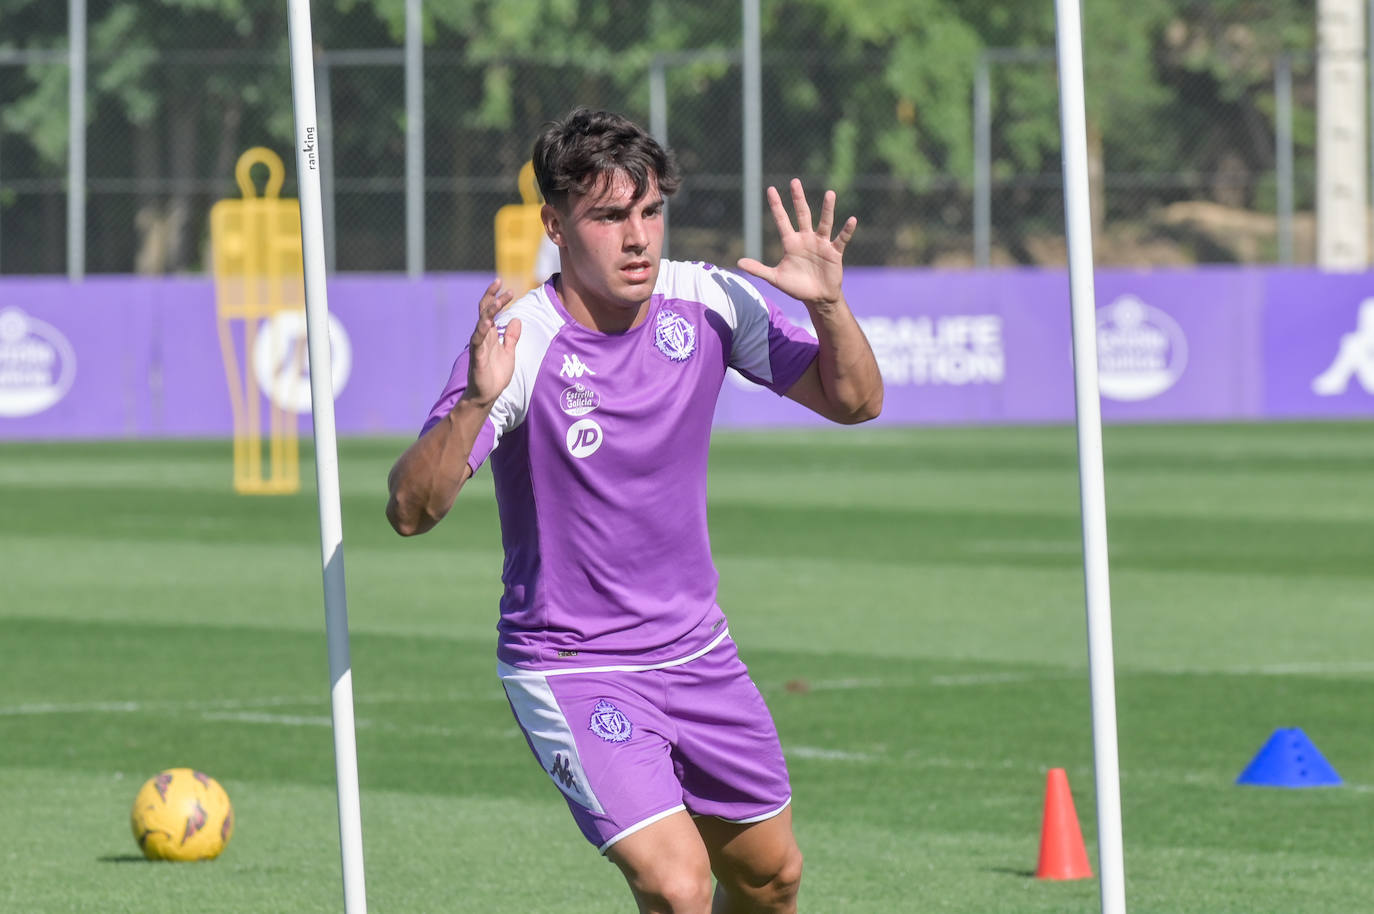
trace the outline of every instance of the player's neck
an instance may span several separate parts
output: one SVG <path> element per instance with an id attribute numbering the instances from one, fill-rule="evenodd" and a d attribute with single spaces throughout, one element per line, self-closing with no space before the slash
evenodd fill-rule
<path id="1" fill-rule="evenodd" d="M 616 302 L 600 301 L 594 296 L 583 295 L 573 284 L 568 282 L 566 274 L 560 274 L 555 283 L 555 288 L 566 311 L 576 322 L 589 329 L 606 334 L 624 333 L 640 325 L 645 320 L 651 302 L 647 299 L 636 307 Z"/>

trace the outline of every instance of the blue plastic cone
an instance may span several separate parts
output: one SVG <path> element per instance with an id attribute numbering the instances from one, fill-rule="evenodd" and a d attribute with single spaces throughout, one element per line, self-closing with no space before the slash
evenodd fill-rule
<path id="1" fill-rule="evenodd" d="M 1276 730 L 1235 782 L 1242 785 L 1295 788 L 1333 786 L 1342 784 L 1341 777 L 1299 728 L 1281 729 Z"/>

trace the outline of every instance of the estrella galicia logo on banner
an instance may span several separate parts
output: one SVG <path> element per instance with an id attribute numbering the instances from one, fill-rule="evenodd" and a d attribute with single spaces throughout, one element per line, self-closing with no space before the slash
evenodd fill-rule
<path id="1" fill-rule="evenodd" d="M 1168 314 L 1131 295 L 1124 295 L 1099 310 L 1096 317 L 1100 394 L 1110 399 L 1130 402 L 1148 400 L 1165 392 L 1175 384 L 1186 368 L 1188 354 L 1186 337 L 1178 323 Z"/>
<path id="2" fill-rule="evenodd" d="M 63 399 L 74 382 L 77 362 L 74 350 L 67 338 L 56 328 L 27 314 L 15 306 L 0 310 L 0 417 L 13 418 L 29 416 L 45 411 Z"/>

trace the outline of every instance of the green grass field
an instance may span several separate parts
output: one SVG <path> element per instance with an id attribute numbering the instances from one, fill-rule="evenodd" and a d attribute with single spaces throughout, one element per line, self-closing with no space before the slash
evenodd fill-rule
<path id="1" fill-rule="evenodd" d="M 711 489 L 713 543 L 733 631 L 776 716 L 793 773 L 798 833 L 808 859 L 803 908 L 809 912 L 1096 912 L 1098 881 L 1052 882 L 1034 879 L 1046 770 L 1067 768 L 1094 868 L 1096 825 L 1074 431 L 1060 428 L 840 430 L 717 435 Z M 0 445 L 0 815 L 0 912 L 330 912 L 342 909 L 315 495 L 269 498 L 232 495 L 227 442 Z M 1374 424 L 1109 427 L 1105 436 L 1128 908 L 1134 912 L 1353 914 L 1374 907 Z M 374 912 L 605 912 L 631 909 L 618 873 L 581 840 L 558 795 L 530 757 L 494 677 L 494 629 L 501 557 L 489 476 L 478 477 L 439 530 L 412 541 L 394 536 L 382 516 L 386 472 L 404 441 L 344 441 L 341 470 L 368 892 Z M 233 842 L 216 863 L 145 864 L 129 832 L 128 809 L 141 782 L 162 767 L 202 767 L 226 785 L 239 817 Z M 1289 790 L 1235 786 L 1235 777 L 1277 727 L 1301 727 L 1346 780 L 1340 788 Z"/>

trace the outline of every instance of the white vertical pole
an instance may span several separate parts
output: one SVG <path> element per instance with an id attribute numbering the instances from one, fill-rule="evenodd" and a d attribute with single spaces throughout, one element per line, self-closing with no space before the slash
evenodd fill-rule
<path id="1" fill-rule="evenodd" d="M 1114 677 L 1097 350 L 1081 28 L 1080 0 L 1056 0 L 1056 18 L 1067 235 L 1071 298 L 1088 640 L 1096 783 L 1101 906 L 1104 914 L 1125 914 L 1125 902 Z"/>
<path id="2" fill-rule="evenodd" d="M 1293 226 L 1294 218 L 1294 168 L 1293 145 L 1292 56 L 1284 51 L 1275 60 L 1275 114 L 1277 214 L 1279 263 L 1289 266 L 1294 260 Z"/>
<path id="3" fill-rule="evenodd" d="M 422 0 L 406 0 L 405 15 L 405 95 L 406 117 L 406 237 L 407 273 L 412 278 L 419 278 L 424 270 L 425 236 L 423 52 L 422 31 Z"/>
<path id="4" fill-rule="evenodd" d="M 85 277 L 86 210 L 86 93 L 87 71 L 87 11 L 86 0 L 69 0 L 69 142 L 67 232 L 67 272 L 70 280 L 79 281 Z"/>
<path id="5" fill-rule="evenodd" d="M 655 54 L 650 63 L 649 82 L 650 133 L 664 147 L 668 147 L 668 128 L 666 74 L 666 63 L 664 55 L 660 52 Z M 669 231 L 668 220 L 670 213 L 665 210 L 662 217 L 664 221 L 664 234 L 662 246 L 662 257 L 669 258 Z"/>
<path id="6" fill-rule="evenodd" d="M 1325 271 L 1363 272 L 1369 264 L 1368 197 L 1366 187 L 1366 162 L 1365 55 L 1364 5 L 1358 0 L 1317 0 L 1317 266 Z"/>
<path id="7" fill-rule="evenodd" d="M 991 232 L 991 134 L 990 63 L 989 56 L 985 50 L 979 54 L 976 65 L 974 87 L 974 243 L 975 267 L 984 268 L 990 266 Z"/>
<path id="8" fill-rule="evenodd" d="M 336 200 L 334 176 L 333 155 L 332 86 L 331 64 L 327 53 L 321 53 L 315 63 L 317 84 L 316 95 L 319 103 L 317 112 L 319 129 L 320 169 L 322 197 L 322 213 L 324 230 L 326 271 L 332 275 L 336 270 Z"/>
<path id="9" fill-rule="evenodd" d="M 309 0 L 288 0 L 290 47 L 302 237 L 310 377 L 332 709 L 345 914 L 365 914 L 366 909 L 351 670 L 349 649 L 337 451 L 331 369 L 319 164 L 319 134 L 317 126 Z"/>
<path id="10" fill-rule="evenodd" d="M 742 0 L 743 184 L 743 223 L 745 256 L 756 259 L 762 259 L 762 209 L 763 205 L 762 162 L 761 49 L 759 0 Z"/>

